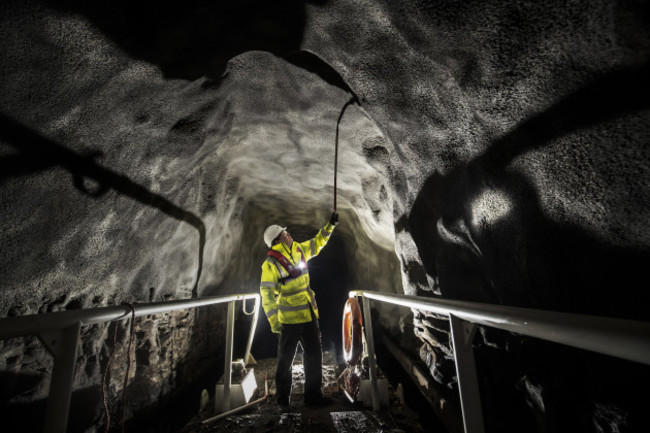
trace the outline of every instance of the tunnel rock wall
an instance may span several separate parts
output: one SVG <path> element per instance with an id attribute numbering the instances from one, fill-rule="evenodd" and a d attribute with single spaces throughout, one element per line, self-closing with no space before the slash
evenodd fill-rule
<path id="1" fill-rule="evenodd" d="M 95 15 L 63 8 L 56 2 L 8 2 L 2 16 L 1 134 L 2 272 L 2 317 L 124 304 L 257 291 L 264 252 L 262 233 L 267 224 L 280 223 L 296 228 L 295 238 L 305 241 L 327 222 L 331 211 L 334 144 L 337 119 L 349 95 L 314 73 L 267 52 L 253 50 L 231 58 L 216 76 L 169 78 L 169 70 L 139 57 L 98 23 Z M 224 309 L 211 309 L 197 321 L 184 313 L 172 314 L 170 322 L 156 317 L 136 320 L 131 349 L 127 349 L 129 325 L 121 323 L 116 345 L 107 326 L 84 329 L 72 411 L 86 414 L 71 421 L 74 430 L 105 423 L 100 385 L 108 368 L 106 396 L 114 424 L 119 421 L 126 362 L 132 359 L 127 388 L 129 399 L 126 422 L 136 423 L 181 397 L 193 410 L 197 386 L 212 387 L 222 363 Z M 390 190 L 383 177 L 389 159 L 382 134 L 364 111 L 349 107 L 341 124 L 339 207 L 342 219 L 355 227 L 359 240 L 349 227 L 340 231 L 350 241 L 341 243 L 336 253 L 356 262 L 348 289 L 358 287 L 400 290 L 391 240 L 393 235 Z M 50 355 L 35 340 L 2 342 L 3 400 L 8 425 L 17 425 L 32 401 L 42 410 L 49 382 Z M 185 337 L 162 338 L 169 326 Z M 33 428 L 43 418 L 33 417 Z"/>
<path id="2" fill-rule="evenodd" d="M 392 178 L 398 255 L 403 254 L 402 267 L 407 272 L 413 257 L 420 257 L 427 277 L 413 269 L 410 286 L 419 281 L 448 297 L 568 309 L 627 316 L 648 317 L 643 311 L 633 311 L 632 292 L 623 300 L 612 300 L 605 286 L 610 284 L 631 287 L 640 258 L 647 258 L 648 230 L 642 221 L 647 215 L 647 87 L 642 78 L 647 70 L 648 44 L 647 8 L 639 3 L 607 2 L 572 2 L 563 7 L 495 2 L 417 2 L 399 7 L 386 2 L 371 8 L 364 2 L 340 2 L 313 18 L 317 30 L 307 32 L 304 43 L 336 67 L 361 99 L 361 104 L 388 139 Z M 590 286 L 590 304 L 586 307 L 584 286 Z M 609 259 L 607 270 L 592 272 Z M 413 254 L 413 243 L 402 236 L 413 238 L 418 254 Z M 621 303 L 620 311 L 615 311 L 612 303 Z"/>
<path id="3" fill-rule="evenodd" d="M 333 65 L 359 97 L 362 106 L 386 136 L 391 159 L 388 170 L 394 197 L 395 249 L 401 263 L 404 293 L 635 319 L 648 321 L 648 292 L 638 289 L 649 254 L 650 231 L 648 226 L 650 94 L 647 82 L 650 49 L 647 3 L 614 1 L 549 3 L 424 1 L 420 2 L 336 2 L 309 15 L 316 27 L 307 27 L 304 45 Z M 552 345 L 547 346 L 483 329 L 475 341 L 485 393 L 488 426 L 500 431 L 585 431 L 646 430 L 641 409 L 618 388 L 642 389 L 649 375 L 642 367 L 606 360 Z M 412 329 L 421 338 L 420 356 L 444 390 L 457 388 L 448 324 L 436 316 L 415 311 Z M 601 388 L 592 384 L 601 380 L 598 369 L 616 372 Z M 548 372 L 540 374 L 546 361 Z M 571 402 L 564 395 L 576 396 Z"/>

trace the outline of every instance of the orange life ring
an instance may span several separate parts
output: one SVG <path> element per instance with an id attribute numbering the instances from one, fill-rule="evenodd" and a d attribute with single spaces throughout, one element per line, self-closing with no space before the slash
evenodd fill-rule
<path id="1" fill-rule="evenodd" d="M 363 349 L 362 340 L 362 319 L 361 310 L 358 301 L 354 298 L 349 298 L 346 303 L 344 308 L 343 317 L 342 328 L 344 360 L 349 365 L 355 365 L 359 363 Z"/>

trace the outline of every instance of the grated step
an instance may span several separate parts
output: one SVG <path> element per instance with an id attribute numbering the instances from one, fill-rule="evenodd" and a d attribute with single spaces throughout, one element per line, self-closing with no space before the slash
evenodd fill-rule
<path id="1" fill-rule="evenodd" d="M 370 411 L 347 411 L 343 412 L 334 412 L 330 413 L 336 433 L 369 433 L 373 432 L 394 433 L 405 433 L 402 429 L 396 427 L 390 417 L 383 413 Z"/>
<path id="2" fill-rule="evenodd" d="M 288 432 L 297 433 L 308 432 L 309 430 L 303 428 L 302 417 L 300 413 L 283 413 L 281 414 L 252 414 L 226 417 L 215 425 L 210 427 L 203 427 L 200 433 L 217 432 L 244 433 L 259 433 L 266 432 L 281 433 Z"/>

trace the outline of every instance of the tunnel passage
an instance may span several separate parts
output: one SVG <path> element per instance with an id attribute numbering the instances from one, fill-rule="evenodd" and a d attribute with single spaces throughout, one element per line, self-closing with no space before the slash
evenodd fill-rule
<path id="1" fill-rule="evenodd" d="M 309 261 L 310 280 L 319 308 L 321 331 L 325 350 L 330 350 L 340 356 L 341 340 L 341 323 L 344 305 L 350 290 L 366 289 L 399 293 L 401 289 L 400 265 L 394 250 L 388 248 L 385 234 L 370 231 L 374 226 L 361 219 L 363 215 L 352 209 L 344 202 L 339 209 L 340 221 L 327 243 L 318 256 Z M 261 273 L 261 264 L 265 260 L 267 248 L 261 236 L 269 224 L 280 224 L 287 227 L 295 241 L 302 242 L 312 238 L 328 220 L 330 213 L 326 204 L 320 209 L 316 210 L 299 206 L 295 208 L 277 196 L 265 197 L 258 196 L 246 205 L 242 204 L 237 213 L 241 226 L 241 247 L 223 251 L 227 260 L 224 282 L 220 285 L 206 288 L 206 295 L 221 293 L 241 293 L 258 292 Z M 260 312 L 257 332 L 255 337 L 253 355 L 274 354 L 276 341 L 271 332 L 264 313 Z M 396 322 L 391 326 L 397 326 L 397 320 L 387 316 L 382 320 Z"/>

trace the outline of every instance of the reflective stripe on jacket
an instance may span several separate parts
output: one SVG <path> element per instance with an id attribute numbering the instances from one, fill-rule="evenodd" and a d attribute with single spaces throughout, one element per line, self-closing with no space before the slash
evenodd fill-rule
<path id="1" fill-rule="evenodd" d="M 277 328 L 278 324 L 294 324 L 308 322 L 312 320 L 310 309 L 319 317 L 315 294 L 310 287 L 310 279 L 307 267 L 303 268 L 299 276 L 291 278 L 288 272 L 279 261 L 271 257 L 267 257 L 262 266 L 260 289 L 263 307 L 272 329 Z M 287 257 L 297 268 L 301 260 L 301 250 L 306 262 L 316 256 L 327 243 L 334 228 L 329 222 L 325 227 L 321 229 L 315 237 L 307 241 L 300 243 L 294 241 L 290 250 L 286 244 L 279 243 L 271 248 Z"/>

